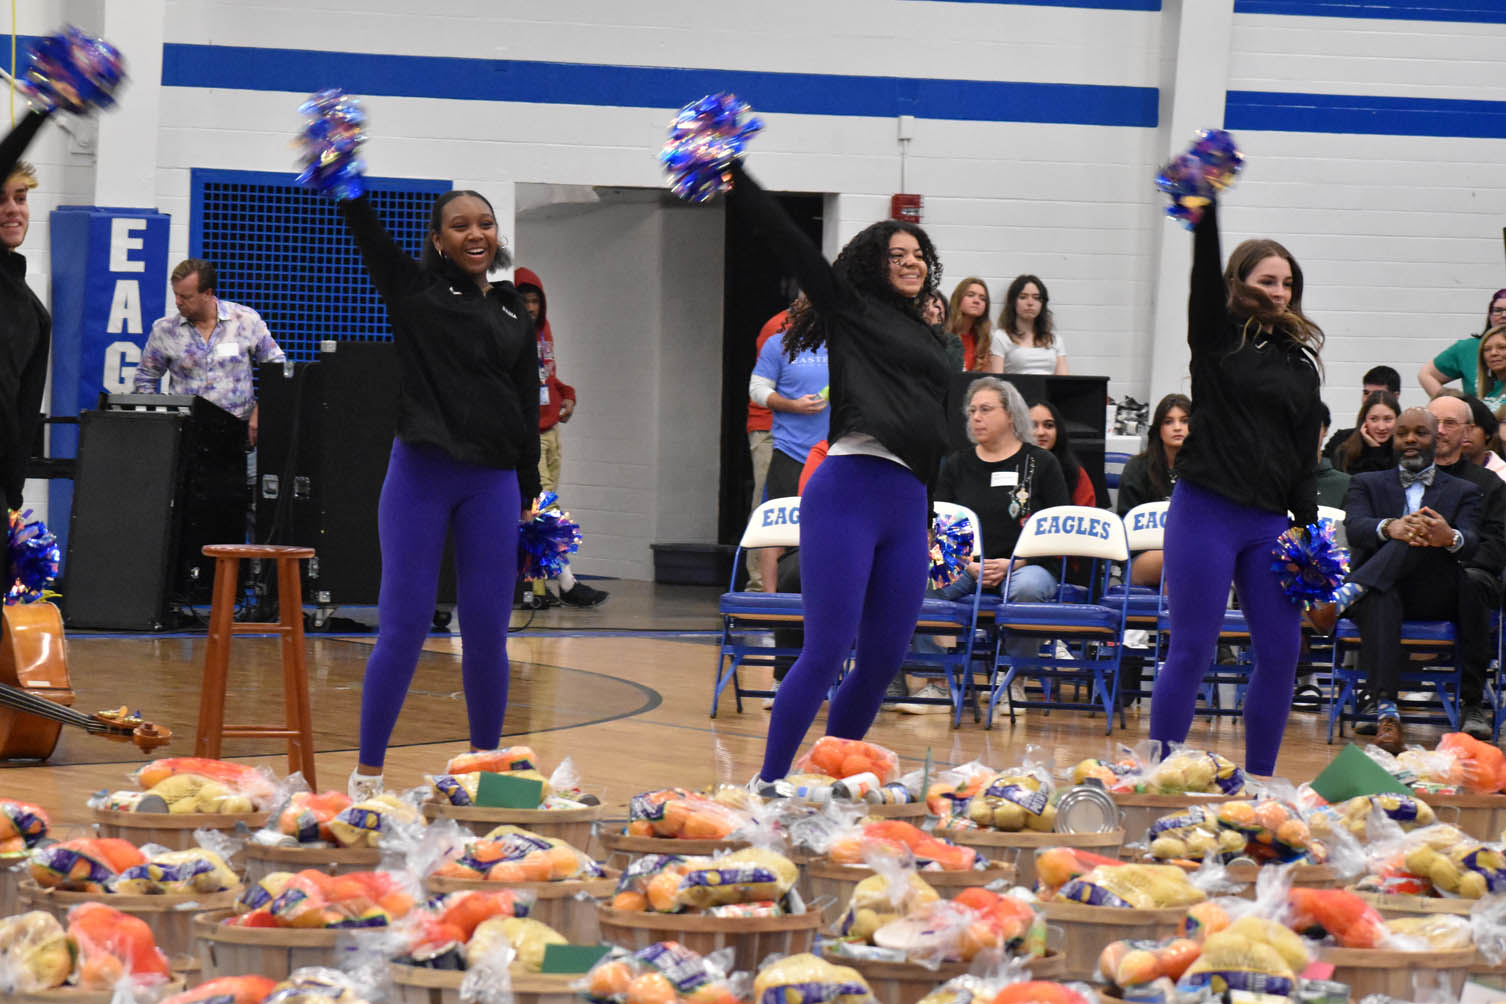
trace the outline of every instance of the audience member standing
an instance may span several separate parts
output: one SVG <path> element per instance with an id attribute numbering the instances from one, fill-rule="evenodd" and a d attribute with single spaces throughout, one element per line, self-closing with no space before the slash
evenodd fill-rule
<path id="1" fill-rule="evenodd" d="M 1392 438 L 1396 421 L 1401 411 L 1399 401 L 1387 391 L 1378 391 L 1367 396 L 1357 416 L 1357 426 L 1338 452 L 1334 466 L 1352 476 L 1362 473 L 1391 469 L 1395 464 Z"/>
<path id="2" fill-rule="evenodd" d="M 1143 503 L 1170 500 L 1176 481 L 1175 463 L 1189 430 L 1193 402 L 1185 394 L 1173 393 L 1162 398 L 1154 411 L 1145 450 L 1130 459 L 1121 473 L 1116 508 L 1121 517 Z M 1163 551 L 1143 551 L 1134 556 L 1132 584 L 1159 588 L 1163 564 Z"/>
<path id="3" fill-rule="evenodd" d="M 1046 288 L 1040 279 L 1032 275 L 1021 275 L 1010 284 L 1002 309 L 999 328 L 993 335 L 987 369 L 993 373 L 1064 375 L 1068 373 L 1066 349 L 1055 329 Z"/>
<path id="4" fill-rule="evenodd" d="M 1454 380 L 1460 380 L 1463 393 L 1470 395 L 1478 394 L 1480 389 L 1476 386 L 1477 360 L 1480 335 L 1476 334 L 1459 340 L 1434 357 L 1431 363 L 1424 365 L 1418 373 L 1418 382 L 1430 397 L 1438 396 L 1446 384 Z M 1498 326 L 1506 325 L 1506 289 L 1499 289 L 1491 296 L 1482 333 Z M 1400 393 L 1394 388 L 1392 393 Z"/>
<path id="5" fill-rule="evenodd" d="M 750 398 L 747 404 L 746 426 L 750 456 L 752 463 L 753 483 L 750 509 L 754 509 L 765 500 L 766 478 L 773 449 L 772 426 L 772 413 L 770 409 L 755 402 Z M 786 327 L 789 310 L 785 309 L 778 312 L 766 321 L 757 335 L 755 349 L 755 366 L 757 356 L 771 337 Z M 752 549 L 747 553 L 748 591 L 765 591 L 758 549 Z"/>
<path id="6" fill-rule="evenodd" d="M 1493 410 L 1506 406 L 1506 323 L 1492 328 L 1479 338 L 1476 375 L 1477 392 L 1482 401 Z"/>
<path id="7" fill-rule="evenodd" d="M 978 277 L 966 277 L 954 287 L 949 304 L 947 329 L 960 339 L 964 353 L 962 369 L 968 371 L 982 371 L 986 368 L 992 345 L 990 314 L 991 302 L 986 282 Z"/>

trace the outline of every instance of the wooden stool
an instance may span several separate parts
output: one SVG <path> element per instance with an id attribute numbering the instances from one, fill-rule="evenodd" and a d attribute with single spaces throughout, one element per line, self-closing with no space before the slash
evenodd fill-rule
<path id="1" fill-rule="evenodd" d="M 301 771 L 311 790 L 317 791 L 305 652 L 299 560 L 315 557 L 314 548 L 276 545 L 221 544 L 203 546 L 203 553 L 216 560 L 204 674 L 195 743 L 195 756 L 220 758 L 222 738 L 287 738 L 289 746 L 289 772 Z M 280 635 L 286 710 L 285 721 L 279 725 L 224 724 L 224 711 L 231 639 L 235 634 L 272 633 Z M 234 622 L 239 563 L 246 559 L 270 559 L 276 562 L 279 622 Z"/>

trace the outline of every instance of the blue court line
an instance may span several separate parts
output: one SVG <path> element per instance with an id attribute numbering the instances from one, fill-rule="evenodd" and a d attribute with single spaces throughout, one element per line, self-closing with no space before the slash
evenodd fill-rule
<path id="1" fill-rule="evenodd" d="M 1155 12 L 1162 10 L 1162 0 L 911 0 L 911 2 L 944 2 L 973 3 L 1018 6 L 1035 6 L 1103 10 L 1150 11 Z"/>
<path id="2" fill-rule="evenodd" d="M 904 113 L 930 119 L 1151 127 L 1158 125 L 1158 88 L 1121 85 L 1011 82 L 639 66 L 340 52 L 178 43 L 164 45 L 162 77 L 163 86 L 298 92 L 338 86 L 357 94 L 443 99 L 675 109 L 707 92 L 731 89 L 761 112 L 891 118 Z"/>
<path id="3" fill-rule="evenodd" d="M 1497 0 L 1236 0 L 1234 10 L 1235 14 L 1255 14 L 1363 19 L 1488 23 L 1506 23 L 1506 8 Z"/>
<path id="4" fill-rule="evenodd" d="M 1506 102 L 1498 101 L 1318 94 L 1262 91 L 1228 91 L 1224 127 L 1234 130 L 1473 138 L 1506 139 Z"/>

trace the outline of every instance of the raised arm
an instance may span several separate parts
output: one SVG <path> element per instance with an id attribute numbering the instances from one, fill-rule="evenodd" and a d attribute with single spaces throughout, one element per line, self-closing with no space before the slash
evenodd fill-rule
<path id="1" fill-rule="evenodd" d="M 1210 202 L 1194 230 L 1194 249 L 1188 309 L 1188 343 L 1193 352 L 1224 349 L 1229 344 L 1230 332 L 1227 305 L 1228 293 L 1224 278 L 1215 202 Z"/>
<path id="2" fill-rule="evenodd" d="M 27 114 L 0 142 L 0 182 L 9 179 L 15 167 L 43 124 L 51 114 L 51 110 L 34 110 Z"/>
<path id="3" fill-rule="evenodd" d="M 799 228 L 779 204 L 748 175 L 738 160 L 732 164 L 733 187 L 728 197 L 729 210 L 734 221 L 760 237 L 785 271 L 795 277 L 806 296 L 818 310 L 831 310 L 840 296 L 840 288 L 830 264 L 825 260 L 817 246 Z"/>
<path id="4" fill-rule="evenodd" d="M 363 195 L 354 199 L 341 199 L 338 204 L 339 210 L 353 236 L 374 284 L 383 297 L 389 300 L 418 286 L 420 282 L 420 267 L 391 236 L 364 194 Z M 535 388 L 531 395 L 537 400 L 537 373 L 534 377 Z"/>

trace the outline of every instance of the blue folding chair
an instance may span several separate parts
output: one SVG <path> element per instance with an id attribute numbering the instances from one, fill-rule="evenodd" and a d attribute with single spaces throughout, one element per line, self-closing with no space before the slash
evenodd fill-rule
<path id="1" fill-rule="evenodd" d="M 972 595 L 954 600 L 927 597 L 923 602 L 916 625 L 917 635 L 955 639 L 957 645 L 948 652 L 931 652 L 912 648 L 906 657 L 906 664 L 937 665 L 942 669 L 950 696 L 953 728 L 959 728 L 963 705 L 969 693 L 974 695 L 973 708 L 975 722 L 981 717 L 974 690 L 972 666 L 981 611 L 995 611 L 1000 600 L 991 594 L 985 597 L 980 576 L 975 582 Z M 973 511 L 963 506 L 939 501 L 934 503 L 935 515 L 966 520 L 973 530 L 972 559 L 982 561 L 982 523 Z M 917 698 L 911 697 L 904 700 L 915 702 Z"/>
<path id="2" fill-rule="evenodd" d="M 1104 598 L 1112 565 L 1129 560 L 1124 523 L 1111 513 L 1093 507 L 1058 506 L 1028 516 L 1013 553 L 1013 559 L 1059 557 L 1058 582 L 1063 581 L 1068 557 L 1092 559 L 1086 597 L 1066 586 L 1059 587 L 1054 601 L 1012 602 L 1007 599 L 1015 571 L 1013 563 L 1005 579 L 1003 600 L 997 615 L 997 637 L 986 728 L 990 728 L 998 702 L 1019 674 L 1039 682 L 1044 699 L 1019 702 L 1009 696 L 1010 722 L 1015 723 L 1014 707 L 1105 711 L 1107 735 L 1112 731 L 1128 595 L 1122 591 L 1117 600 Z M 1062 683 L 1091 683 L 1088 701 L 1057 699 Z M 1039 640 L 1033 656 L 1014 656 L 1007 651 L 1006 642 L 1021 637 Z M 1066 648 L 1065 658 L 1058 656 L 1055 643 L 1060 640 Z"/>
<path id="3" fill-rule="evenodd" d="M 1131 585 L 1136 553 L 1164 550 L 1164 530 L 1169 501 L 1141 503 L 1124 515 L 1123 522 L 1130 559 L 1122 584 L 1115 584 L 1105 591 L 1104 600 L 1111 603 L 1123 597 L 1126 605 L 1126 630 L 1144 630 L 1155 640 L 1146 660 L 1152 668 L 1152 681 L 1159 651 L 1161 597 L 1159 588 Z M 1150 696 L 1143 683 L 1131 693 L 1120 693 L 1121 704 L 1129 704 L 1133 699 Z M 1131 649 L 1124 658 L 1137 658 L 1129 654 L 1139 650 Z"/>
<path id="4" fill-rule="evenodd" d="M 774 691 L 746 689 L 741 684 L 737 671 L 744 666 L 773 666 L 775 657 L 797 657 L 799 648 L 772 648 L 762 644 L 767 633 L 777 628 L 786 628 L 803 621 L 802 596 L 798 593 L 739 592 L 734 590 L 737 571 L 741 566 L 744 551 L 750 548 L 773 547 L 799 547 L 800 500 L 797 496 L 766 500 L 753 511 L 736 551 L 728 591 L 722 595 L 719 606 L 722 628 L 710 717 L 716 718 L 720 697 L 729 684 L 733 687 L 737 711 L 741 714 L 743 697 L 770 697 Z"/>

